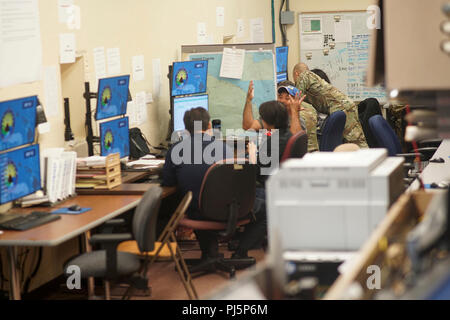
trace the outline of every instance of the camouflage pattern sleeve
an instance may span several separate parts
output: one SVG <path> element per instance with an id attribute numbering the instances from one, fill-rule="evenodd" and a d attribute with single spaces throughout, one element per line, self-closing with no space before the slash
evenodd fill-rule
<path id="1" fill-rule="evenodd" d="M 317 112 L 313 106 L 308 103 L 304 102 L 301 105 L 303 109 L 299 112 L 300 120 L 303 120 L 305 124 L 305 128 L 308 138 L 308 152 L 318 151 L 319 149 L 317 137 Z"/>

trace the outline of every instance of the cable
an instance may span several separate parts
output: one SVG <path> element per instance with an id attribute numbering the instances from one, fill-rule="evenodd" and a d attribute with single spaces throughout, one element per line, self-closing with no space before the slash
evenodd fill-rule
<path id="1" fill-rule="evenodd" d="M 282 0 L 281 3 L 279 13 L 279 22 L 280 30 L 282 38 L 282 45 L 285 46 L 286 46 L 287 43 L 285 31 L 284 27 L 281 22 L 281 15 L 283 7 L 286 1 L 287 0 Z"/>
<path id="2" fill-rule="evenodd" d="M 415 162 L 419 163 L 418 168 L 419 173 L 422 171 L 422 162 L 420 157 L 420 153 L 418 151 L 418 146 L 416 141 L 414 140 L 411 141 L 414 150 L 415 156 Z M 418 175 L 417 179 L 418 179 L 420 185 L 420 189 L 424 190 L 424 185 L 420 175 Z M 406 105 L 406 115 L 410 114 L 410 106 L 408 105 Z M 412 125 L 411 121 L 409 119 L 408 122 L 408 126 Z M 408 119 L 410 118 L 408 117 L 407 117 Z"/>

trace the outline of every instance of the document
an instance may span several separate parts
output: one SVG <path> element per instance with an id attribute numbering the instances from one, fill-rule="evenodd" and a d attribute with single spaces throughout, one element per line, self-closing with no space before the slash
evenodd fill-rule
<path id="1" fill-rule="evenodd" d="M 245 35 L 245 26 L 244 19 L 237 19 L 237 34 L 236 32 L 237 38 L 243 38 Z"/>
<path id="2" fill-rule="evenodd" d="M 107 51 L 107 64 L 108 74 L 112 76 L 117 75 L 119 75 L 121 72 L 120 53 L 120 49 L 118 48 L 109 48 L 105 51 Z"/>
<path id="3" fill-rule="evenodd" d="M 22 83 L 27 83 L 41 80 L 42 64 L 42 51 L 38 4 L 38 0 L 26 0 L 20 1 L 0 0 L 0 88 Z"/>
<path id="4" fill-rule="evenodd" d="M 97 47 L 93 49 L 94 58 L 94 62 L 96 77 L 98 79 L 106 77 L 106 64 L 105 51 L 104 47 Z"/>
<path id="5" fill-rule="evenodd" d="M 207 40 L 206 23 L 202 22 L 198 22 L 200 23 L 197 23 L 197 43 L 200 44 L 206 44 L 208 39 Z"/>
<path id="6" fill-rule="evenodd" d="M 69 9 L 70 9 L 74 2 L 73 0 L 58 0 L 58 4 L 59 22 L 62 23 L 67 23 L 69 18 Z"/>
<path id="7" fill-rule="evenodd" d="M 144 91 L 136 93 L 136 97 L 134 102 L 135 106 L 135 108 L 137 124 L 140 125 L 146 122 L 147 120 L 147 108 L 145 100 L 146 100 L 146 95 L 145 91 Z"/>
<path id="8" fill-rule="evenodd" d="M 253 43 L 264 43 L 264 29 L 263 18 L 256 18 L 250 20 L 250 41 Z"/>
<path id="9" fill-rule="evenodd" d="M 64 34 L 60 34 L 60 62 L 61 64 L 70 63 L 74 63 L 76 59 L 76 45 L 75 34 L 73 33 L 62 33 Z"/>
<path id="10" fill-rule="evenodd" d="M 58 71 L 56 66 L 46 66 L 44 69 L 44 82 L 43 80 L 44 86 L 44 94 L 45 98 L 43 106 L 46 114 L 49 117 L 53 117 L 58 116 L 59 110 L 59 103 L 58 80 Z"/>
<path id="11" fill-rule="evenodd" d="M 351 20 L 342 20 L 334 23 L 335 29 L 335 42 L 338 43 L 343 43 L 352 42 L 352 27 Z"/>
<path id="12" fill-rule="evenodd" d="M 153 94 L 157 100 L 160 96 L 161 84 L 161 64 L 160 59 L 152 59 L 153 75 Z"/>
<path id="13" fill-rule="evenodd" d="M 313 34 L 322 33 L 322 18 L 318 17 L 302 17 L 300 26 L 301 30 L 301 34 Z"/>
<path id="14" fill-rule="evenodd" d="M 220 71 L 220 77 L 225 78 L 241 79 L 242 77 L 244 67 L 245 55 L 245 50 L 243 49 L 228 48 L 224 48 L 223 53 L 221 66 Z"/>
<path id="15" fill-rule="evenodd" d="M 219 27 L 224 27 L 224 20 L 225 8 L 223 7 L 216 7 L 216 26 Z"/>
<path id="16" fill-rule="evenodd" d="M 133 79 L 135 82 L 145 80 L 144 58 L 144 56 L 142 55 L 138 55 L 140 56 L 133 56 L 132 59 L 132 63 Z"/>
<path id="17" fill-rule="evenodd" d="M 323 49 L 324 39 L 322 34 L 301 34 L 300 39 L 300 46 L 302 50 L 318 50 Z"/>

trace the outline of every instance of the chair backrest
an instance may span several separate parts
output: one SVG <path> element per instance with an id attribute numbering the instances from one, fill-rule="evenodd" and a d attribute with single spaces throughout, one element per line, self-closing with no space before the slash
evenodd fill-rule
<path id="1" fill-rule="evenodd" d="M 307 135 L 305 131 L 301 131 L 290 137 L 287 144 L 280 162 L 281 163 L 290 158 L 302 158 L 307 152 L 308 143 L 308 139 Z"/>
<path id="2" fill-rule="evenodd" d="M 136 208 L 133 218 L 132 227 L 133 235 L 141 252 L 146 252 L 154 250 L 154 246 L 156 238 L 156 223 L 159 211 L 161 200 L 162 188 L 158 186 L 154 186 L 147 190 L 144 194 L 140 202 Z"/>
<path id="3" fill-rule="evenodd" d="M 322 136 L 320 140 L 320 145 L 319 147 L 320 151 L 333 151 L 338 145 L 342 144 L 343 138 L 343 133 L 346 121 L 346 116 L 344 111 L 336 111 L 329 116 L 325 124 L 322 132 Z"/>
<path id="4" fill-rule="evenodd" d="M 372 133 L 368 122 L 371 117 L 375 115 L 382 115 L 381 108 L 379 103 L 377 99 L 373 98 L 367 98 L 359 103 L 358 108 L 359 120 L 361 124 L 368 146 L 372 148 L 380 147 L 376 139 Z"/>
<path id="5" fill-rule="evenodd" d="M 402 153 L 402 149 L 399 141 L 394 131 L 385 119 L 380 115 L 375 115 L 370 118 L 369 121 L 370 130 L 375 137 L 378 143 L 379 147 L 386 148 L 388 151 L 389 156 L 394 156 L 399 153 Z"/>
<path id="6" fill-rule="evenodd" d="M 230 212 L 230 206 L 234 203 L 239 206 L 238 218 L 246 216 L 252 210 L 255 198 L 256 182 L 257 169 L 256 165 L 247 163 L 243 164 L 224 163 L 227 161 L 223 161 L 214 164 L 209 168 L 204 177 L 200 191 L 199 200 L 199 208 L 202 216 L 207 220 L 224 222 L 228 220 Z"/>

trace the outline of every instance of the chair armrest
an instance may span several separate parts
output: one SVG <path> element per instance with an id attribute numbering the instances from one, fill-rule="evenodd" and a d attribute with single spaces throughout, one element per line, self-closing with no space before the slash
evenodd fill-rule
<path id="1" fill-rule="evenodd" d="M 407 161 L 405 162 L 413 162 L 416 157 L 416 154 L 414 153 L 402 153 L 394 155 L 398 157 L 404 157 Z M 419 156 L 421 160 L 421 162 L 424 158 L 423 154 L 419 153 Z M 409 161 L 410 160 L 412 161 Z"/>
<path id="2" fill-rule="evenodd" d="M 113 227 L 125 225 L 126 223 L 125 219 L 111 219 L 113 220 L 109 220 L 104 223 L 103 226 L 111 226 Z"/>
<path id="3" fill-rule="evenodd" d="M 120 234 L 96 234 L 92 236 L 89 240 L 90 244 L 94 245 L 95 244 L 110 245 L 115 244 L 115 248 L 120 243 L 128 240 L 132 240 L 133 238 L 132 234 L 127 233 L 123 234 L 124 233 Z"/>

